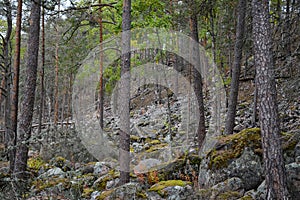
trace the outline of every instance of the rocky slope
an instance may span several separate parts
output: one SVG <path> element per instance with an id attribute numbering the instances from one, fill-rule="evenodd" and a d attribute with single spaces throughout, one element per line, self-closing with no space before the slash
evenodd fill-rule
<path id="1" fill-rule="evenodd" d="M 119 176 L 119 168 L 117 160 L 113 157 L 98 161 L 94 159 L 80 142 L 74 130 L 67 129 L 51 130 L 45 131 L 42 145 L 38 142 L 33 140 L 28 163 L 30 175 L 30 180 L 27 184 L 28 191 L 19 198 L 24 199 L 86 199 L 90 200 L 99 199 L 179 199 L 264 199 L 265 194 L 264 187 L 264 176 L 260 132 L 258 128 L 252 128 L 251 117 L 251 101 L 241 98 L 236 121 L 235 134 L 228 136 L 218 136 L 216 146 L 201 157 L 197 155 L 196 138 L 191 134 L 186 134 L 185 130 L 195 122 L 191 120 L 189 126 L 184 125 L 182 118 L 183 107 L 185 99 L 177 99 L 166 91 L 162 93 L 162 99 L 160 103 L 155 102 L 155 92 L 146 90 L 144 93 L 134 99 L 131 112 L 131 144 L 130 149 L 132 170 L 130 174 L 131 182 L 123 186 L 118 186 Z M 285 129 L 282 133 L 282 146 L 284 153 L 289 189 L 294 200 L 300 195 L 300 132 L 299 119 L 300 101 L 294 101 L 288 109 L 281 113 L 282 125 Z M 7 174 L 7 163 L 3 157 L 0 173 L 0 199 L 17 199 L 13 181 Z M 112 110 L 107 106 L 105 116 L 105 137 L 117 146 L 118 140 L 119 120 L 112 114 Z M 210 114 L 208 110 L 206 114 L 208 119 Z"/>

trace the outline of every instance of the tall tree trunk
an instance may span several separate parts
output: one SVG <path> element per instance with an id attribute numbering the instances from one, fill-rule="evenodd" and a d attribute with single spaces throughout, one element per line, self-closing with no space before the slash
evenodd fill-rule
<path id="1" fill-rule="evenodd" d="M 19 86 L 19 82 L 20 62 L 20 57 L 21 37 L 21 33 L 22 13 L 22 0 L 18 0 L 17 14 L 16 25 L 16 35 L 15 42 L 16 40 L 15 46 L 14 63 L 14 67 L 13 71 L 14 75 L 12 93 L 12 97 L 11 102 L 12 100 L 11 111 L 11 120 L 12 130 L 14 134 L 14 145 L 16 145 L 17 132 L 18 106 Z M 12 173 L 14 169 L 15 150 L 14 148 L 12 157 L 10 164 L 10 169 Z"/>
<path id="2" fill-rule="evenodd" d="M 192 43 L 192 58 L 195 62 L 197 66 L 193 66 L 193 70 L 192 71 L 194 83 L 193 85 L 196 98 L 197 98 L 199 113 L 199 120 L 197 133 L 198 139 L 198 143 L 199 151 L 205 138 L 206 133 L 205 128 L 205 115 L 204 111 L 203 92 L 202 77 L 200 71 L 200 59 L 199 44 L 198 29 L 198 25 L 197 16 L 195 10 L 191 10 L 190 21 L 190 25 L 191 37 L 194 41 Z M 190 3 L 194 4 L 194 0 Z"/>
<path id="3" fill-rule="evenodd" d="M 272 200 L 276 199 L 284 200 L 289 199 L 289 194 L 288 194 L 284 164 L 281 146 L 278 113 L 276 94 L 276 89 L 274 69 L 274 64 L 272 52 L 272 45 L 270 23 L 269 21 L 270 17 L 268 11 L 268 0 L 252 0 L 253 26 L 253 32 L 254 54 L 256 69 L 256 83 L 258 88 L 259 112 L 259 116 L 262 139 L 263 155 L 264 159 L 267 196 L 266 200 Z"/>
<path id="4" fill-rule="evenodd" d="M 244 42 L 245 22 L 246 5 L 246 0 L 239 0 L 238 11 L 238 15 L 236 31 L 236 37 L 234 53 L 234 62 L 232 71 L 232 75 L 230 88 L 230 92 L 229 103 L 226 119 L 225 130 L 225 134 L 232 134 L 233 132 L 234 127 L 235 123 L 236 111 L 238 97 L 239 83 L 240 71 L 241 67 L 242 51 Z"/>
<path id="5" fill-rule="evenodd" d="M 26 78 L 24 82 L 24 98 L 22 102 L 22 108 L 20 116 L 18 132 L 17 145 L 16 157 L 15 164 L 14 173 L 16 177 L 21 179 L 26 178 L 26 169 L 28 157 L 28 141 L 31 136 L 31 129 L 33 112 L 35 96 L 36 82 L 37 74 L 38 58 L 39 42 L 40 20 L 40 6 L 41 0 L 31 0 L 31 9 L 29 30 L 27 50 L 28 58 L 27 56 L 26 71 Z"/>
<path id="6" fill-rule="evenodd" d="M 40 104 L 38 124 L 38 135 L 40 135 L 42 127 L 43 119 L 44 101 L 44 77 L 45 59 L 45 11 L 43 6 L 42 9 L 42 43 L 41 48 L 42 46 L 42 64 L 40 74 Z"/>
<path id="7" fill-rule="evenodd" d="M 122 26 L 122 34 L 121 38 L 122 40 L 122 46 L 121 69 L 121 82 L 120 87 L 119 103 L 123 102 L 122 103 L 120 108 L 120 148 L 119 152 L 120 172 L 120 180 L 119 184 L 122 185 L 130 181 L 130 159 L 129 155 L 130 149 L 130 93 L 130 59 L 131 55 L 130 50 L 130 41 L 131 37 L 130 33 L 131 25 L 131 16 L 130 12 L 131 8 L 131 0 L 123 0 L 123 10 L 122 19 L 123 17 Z"/>
<path id="8" fill-rule="evenodd" d="M 12 148 L 12 149 L 8 151 L 8 155 L 10 162 L 10 171 L 14 161 L 14 152 L 15 140 L 14 133 L 11 126 L 11 94 L 11 55 L 10 57 L 11 51 L 10 41 L 12 30 L 12 10 L 11 3 L 9 0 L 5 0 L 4 2 L 6 19 L 7 24 L 7 28 L 5 37 L 3 41 L 3 50 L 4 66 L 5 70 L 4 79 L 6 93 L 5 104 L 5 125 L 6 129 L 5 136 L 5 141 L 6 147 Z"/>
<path id="9" fill-rule="evenodd" d="M 101 129 L 103 129 L 103 114 L 104 100 L 103 81 L 103 44 L 102 46 L 103 38 L 103 30 L 102 13 L 102 9 L 100 6 L 99 11 L 99 48 L 100 52 L 99 63 L 100 76 L 99 81 L 99 87 L 98 100 L 99 102 L 98 107 L 99 121 Z M 101 0 L 99 0 L 99 5 L 101 5 Z"/>
<path id="10" fill-rule="evenodd" d="M 60 10 L 60 0 L 58 2 L 58 11 L 56 25 L 56 36 L 55 53 L 55 92 L 54 97 L 55 95 L 54 115 L 54 123 L 56 127 L 59 117 L 59 97 L 59 77 L 59 28 L 58 24 L 60 15 L 59 16 Z"/>

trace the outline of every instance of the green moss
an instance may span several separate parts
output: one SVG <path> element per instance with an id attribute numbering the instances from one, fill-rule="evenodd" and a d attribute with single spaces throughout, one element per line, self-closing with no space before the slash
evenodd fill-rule
<path id="1" fill-rule="evenodd" d="M 137 192 L 136 194 L 138 198 L 147 199 L 147 197 L 146 193 L 142 192 Z"/>
<path id="2" fill-rule="evenodd" d="M 33 158 L 29 158 L 27 162 L 27 164 L 28 168 L 36 172 L 43 166 L 45 165 L 45 163 L 41 157 L 37 157 Z"/>
<path id="3" fill-rule="evenodd" d="M 130 135 L 130 141 L 132 142 L 136 142 L 140 141 L 140 137 L 134 135 Z"/>
<path id="4" fill-rule="evenodd" d="M 213 191 L 214 190 L 210 188 L 208 189 L 201 189 L 198 191 L 197 192 L 198 195 L 204 198 L 210 199 L 209 198 L 211 195 Z"/>
<path id="5" fill-rule="evenodd" d="M 133 153 L 134 151 L 134 149 L 131 145 L 130 147 L 130 152 Z"/>
<path id="6" fill-rule="evenodd" d="M 98 183 L 94 183 L 94 188 L 101 191 L 106 189 L 106 185 L 108 181 L 112 180 L 112 177 L 107 175 L 107 176 L 104 177 L 100 180 L 96 182 Z"/>
<path id="7" fill-rule="evenodd" d="M 195 155 L 197 154 L 193 155 L 189 155 L 188 157 L 188 161 L 189 160 L 191 165 L 197 165 L 195 164 L 200 165 L 201 161 L 201 157 L 200 159 L 199 155 Z"/>
<path id="8" fill-rule="evenodd" d="M 247 195 L 248 196 L 244 196 L 239 199 L 241 200 L 254 200 L 251 196 Z"/>
<path id="9" fill-rule="evenodd" d="M 162 143 L 158 140 L 153 140 L 149 143 L 153 145 L 161 144 Z"/>
<path id="10" fill-rule="evenodd" d="M 240 197 L 241 196 L 239 192 L 235 191 L 228 191 L 224 193 L 223 193 L 219 195 L 218 194 L 218 199 L 223 200 L 234 199 L 232 198 L 236 199 Z"/>
<path id="11" fill-rule="evenodd" d="M 154 145 L 152 146 L 148 149 L 145 151 L 148 153 L 159 150 L 169 145 L 166 143 L 162 143 L 160 144 Z"/>
<path id="12" fill-rule="evenodd" d="M 282 147 L 284 151 L 289 150 L 294 150 L 296 146 L 299 141 L 297 140 L 299 140 L 295 135 L 290 133 L 283 132 L 281 133 L 282 141 Z"/>
<path id="13" fill-rule="evenodd" d="M 104 191 L 100 194 L 101 195 L 97 197 L 97 200 L 103 200 L 110 195 L 111 195 L 114 190 L 112 189 L 113 190 Z"/>
<path id="14" fill-rule="evenodd" d="M 181 186 L 183 187 L 187 185 L 187 184 L 191 184 L 191 182 L 188 182 L 180 180 L 170 180 L 166 181 L 162 181 L 152 186 L 149 190 L 150 191 L 154 191 L 158 192 L 162 190 L 167 187 L 174 186 Z"/>
<path id="15" fill-rule="evenodd" d="M 58 167 L 63 167 L 66 161 L 66 159 L 60 156 L 59 156 L 55 158 L 55 166 Z"/>
<path id="16" fill-rule="evenodd" d="M 47 188 L 50 188 L 59 184 L 62 183 L 65 188 L 70 188 L 71 184 L 69 180 L 64 178 L 55 178 L 57 179 L 52 179 L 40 180 L 42 179 L 32 181 L 31 185 L 35 187 L 34 188 L 38 191 L 41 191 Z"/>
<path id="17" fill-rule="evenodd" d="M 82 197 L 85 198 L 90 198 L 90 197 L 92 193 L 93 191 L 94 193 L 94 189 L 90 188 L 86 187 L 88 188 L 84 188 L 83 190 Z"/>
<path id="18" fill-rule="evenodd" d="M 221 146 L 225 146 L 226 148 L 218 150 L 213 150 L 206 156 L 210 159 L 209 166 L 210 169 L 214 168 L 218 169 L 220 168 L 227 167 L 227 166 L 232 159 L 239 157 L 242 153 L 245 147 L 249 147 L 253 149 L 258 153 L 261 152 L 261 140 L 260 129 L 258 128 L 252 128 L 248 129 L 245 129 L 238 133 L 226 136 L 223 136 L 219 137 L 219 142 Z"/>

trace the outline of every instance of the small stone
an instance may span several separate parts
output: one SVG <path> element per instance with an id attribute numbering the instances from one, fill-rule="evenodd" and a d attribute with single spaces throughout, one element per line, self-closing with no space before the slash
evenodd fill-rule
<path id="1" fill-rule="evenodd" d="M 101 193 L 98 191 L 94 191 L 91 195 L 91 199 L 89 200 L 96 200 L 98 196 L 100 196 Z"/>
<path id="2" fill-rule="evenodd" d="M 299 156 L 295 158 L 295 162 L 298 164 L 300 164 L 300 156 Z"/>

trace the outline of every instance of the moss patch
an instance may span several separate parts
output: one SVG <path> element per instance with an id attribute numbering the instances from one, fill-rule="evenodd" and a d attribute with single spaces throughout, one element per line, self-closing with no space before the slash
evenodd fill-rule
<path id="1" fill-rule="evenodd" d="M 174 186 L 179 186 L 183 187 L 187 185 L 187 184 L 191 184 L 191 182 L 188 182 L 180 180 L 169 180 L 167 181 L 162 181 L 152 186 L 149 190 L 149 191 L 153 191 L 160 192 L 158 191 L 162 190 L 167 187 Z"/>
<path id="2" fill-rule="evenodd" d="M 85 198 L 90 198 L 90 197 L 92 193 L 93 191 L 94 193 L 94 189 L 90 188 L 86 187 L 88 188 L 84 188 L 83 190 L 82 197 Z"/>
<path id="3" fill-rule="evenodd" d="M 299 141 L 298 135 L 296 134 L 294 134 L 283 132 L 281 134 L 282 143 L 282 147 L 284 151 L 289 150 L 294 150 L 296 146 Z"/>
<path id="4" fill-rule="evenodd" d="M 97 197 L 97 200 L 103 200 L 110 195 L 111 195 L 114 190 L 112 189 L 113 190 L 104 191 L 100 194 L 101 195 Z"/>
<path id="5" fill-rule="evenodd" d="M 63 184 L 64 188 L 70 188 L 71 186 L 71 184 L 69 180 L 64 178 L 57 178 L 55 179 L 48 179 L 44 180 L 40 179 L 32 181 L 31 185 L 35 187 L 34 188 L 38 191 L 41 191 L 47 188 L 50 188 L 57 185 L 61 183 Z"/>
<path id="6" fill-rule="evenodd" d="M 231 160 L 240 156 L 242 153 L 245 147 L 249 147 L 253 149 L 257 153 L 261 153 L 261 140 L 260 129 L 258 128 L 252 128 L 248 129 L 245 129 L 238 133 L 226 136 L 223 136 L 219 138 L 219 144 L 222 148 L 218 150 L 213 150 L 206 156 L 210 159 L 209 166 L 210 169 L 214 168 L 218 169 L 220 168 L 227 167 Z"/>
<path id="7" fill-rule="evenodd" d="M 166 143 L 162 143 L 160 144 L 154 145 L 150 147 L 150 148 L 145 151 L 148 153 L 153 152 L 161 149 L 169 145 Z"/>
<path id="8" fill-rule="evenodd" d="M 239 199 L 241 200 L 254 200 L 251 196 L 247 195 L 248 196 L 244 196 Z"/>
<path id="9" fill-rule="evenodd" d="M 137 192 L 136 194 L 138 198 L 147 199 L 147 197 L 146 193 L 142 192 Z"/>
<path id="10" fill-rule="evenodd" d="M 248 128 L 250 129 L 245 129 L 238 133 L 226 136 L 222 136 L 218 138 L 218 143 L 217 147 L 219 146 L 218 150 L 214 149 L 207 154 L 207 158 L 209 159 L 209 169 L 218 169 L 222 168 L 227 167 L 230 162 L 234 159 L 239 157 L 242 153 L 245 147 L 251 148 L 257 155 L 262 156 L 261 133 L 259 128 Z M 285 151 L 293 150 L 297 144 L 299 140 L 298 136 L 296 135 L 282 132 L 280 135 L 282 143 L 282 149 Z"/>
<path id="11" fill-rule="evenodd" d="M 223 200 L 236 199 L 240 197 L 241 195 L 239 192 L 235 191 L 228 191 L 223 193 L 222 192 L 219 196 L 218 194 L 218 199 Z"/>
<path id="12" fill-rule="evenodd" d="M 45 163 L 41 157 L 31 157 L 33 158 L 29 158 L 27 162 L 27 164 L 28 168 L 34 171 L 35 172 L 37 172 L 41 167 L 45 165 Z"/>
<path id="13" fill-rule="evenodd" d="M 130 141 L 133 142 L 139 142 L 140 141 L 140 137 L 134 135 L 130 135 Z"/>

